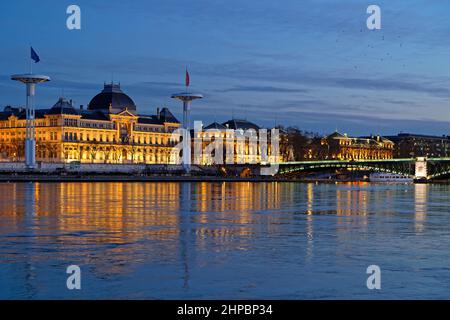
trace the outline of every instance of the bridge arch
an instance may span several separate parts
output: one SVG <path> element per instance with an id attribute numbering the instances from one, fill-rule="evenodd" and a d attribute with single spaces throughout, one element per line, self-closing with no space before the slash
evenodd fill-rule
<path id="1" fill-rule="evenodd" d="M 445 176 L 450 176 L 450 170 L 448 171 L 438 172 L 434 174 L 428 176 L 427 178 L 428 180 L 433 179 L 439 178 Z"/>
<path id="2" fill-rule="evenodd" d="M 285 168 L 280 168 L 279 173 L 280 175 L 301 172 L 305 172 L 310 170 L 325 169 L 330 169 L 349 168 L 363 170 L 372 170 L 378 172 L 384 172 L 389 173 L 398 174 L 410 177 L 414 177 L 414 175 L 409 172 L 402 171 L 397 168 L 387 166 L 385 167 L 378 164 L 370 164 L 366 163 L 362 164 L 352 163 L 322 163 L 314 164 L 312 161 L 310 164 L 304 163 L 297 165 L 288 166 Z"/>

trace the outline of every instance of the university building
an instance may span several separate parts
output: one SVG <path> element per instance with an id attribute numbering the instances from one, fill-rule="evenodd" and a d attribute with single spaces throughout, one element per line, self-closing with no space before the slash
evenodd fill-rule
<path id="1" fill-rule="evenodd" d="M 39 109 L 35 111 L 36 161 L 49 162 L 111 163 L 124 164 L 140 163 L 153 164 L 171 164 L 176 163 L 175 157 L 171 155 L 171 150 L 178 141 L 170 141 L 171 133 L 176 129 L 180 127 L 180 123 L 167 108 L 157 109 L 156 115 L 139 115 L 132 99 L 121 90 L 120 84 L 104 84 L 104 89 L 92 99 L 86 109 L 81 106 L 77 109 L 68 99 L 60 98 L 50 109 Z M 0 114 L 0 161 L 24 161 L 24 153 L 26 116 L 24 108 L 7 107 Z"/>
<path id="2" fill-rule="evenodd" d="M 314 158 L 318 160 L 364 160 L 387 159 L 393 159 L 394 143 L 388 139 L 379 136 L 359 137 L 350 137 L 346 134 L 342 134 L 338 132 L 334 132 L 334 133 L 316 141 L 310 150 L 311 156 L 310 158 Z"/>
<path id="3" fill-rule="evenodd" d="M 275 163 L 283 162 L 283 158 L 280 153 L 275 152 L 272 156 L 271 130 L 267 128 L 266 145 L 267 150 L 261 146 L 260 131 L 261 127 L 252 122 L 242 119 L 232 119 L 222 123 L 214 122 L 202 128 L 201 132 L 191 131 L 193 158 L 194 163 L 203 165 L 226 164 L 228 159 L 237 164 L 258 164 L 264 162 L 263 153 L 267 155 L 266 162 Z M 195 151 L 196 146 L 201 147 L 203 152 L 197 154 Z M 216 156 L 217 152 L 222 152 L 222 157 L 218 160 Z M 223 148 L 219 151 L 218 146 Z M 227 151 L 229 155 L 227 159 Z"/>

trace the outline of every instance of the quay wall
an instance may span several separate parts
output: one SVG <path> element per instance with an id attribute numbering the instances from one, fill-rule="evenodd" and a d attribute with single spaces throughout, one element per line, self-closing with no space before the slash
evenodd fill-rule
<path id="1" fill-rule="evenodd" d="M 181 171 L 183 166 L 179 165 L 165 165 L 157 164 L 153 165 L 137 164 L 76 164 L 76 165 L 68 163 L 37 163 L 36 168 L 32 170 L 28 169 L 24 163 L 20 162 L 0 162 L 0 173 L 26 173 L 30 172 L 43 173 L 56 173 L 61 172 L 84 173 L 89 173 L 93 172 L 101 174 L 114 173 L 134 174 L 145 173 L 169 173 Z"/>

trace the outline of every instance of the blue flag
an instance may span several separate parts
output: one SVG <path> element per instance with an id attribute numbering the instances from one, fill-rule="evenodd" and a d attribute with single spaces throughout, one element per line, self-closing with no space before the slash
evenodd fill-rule
<path id="1" fill-rule="evenodd" d="M 40 59 L 38 55 L 33 48 L 32 46 L 31 48 L 31 59 L 34 60 L 35 63 L 37 63 L 41 60 Z"/>

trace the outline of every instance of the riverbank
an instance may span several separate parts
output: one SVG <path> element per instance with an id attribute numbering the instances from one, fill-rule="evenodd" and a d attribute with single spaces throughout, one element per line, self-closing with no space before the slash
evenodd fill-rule
<path id="1" fill-rule="evenodd" d="M 286 179 L 268 176 L 244 177 L 231 177 L 209 176 L 174 175 L 119 175 L 121 174 L 113 175 L 47 175 L 25 174 L 0 174 L 0 182 L 257 182 L 294 181 L 291 179 Z"/>
<path id="2" fill-rule="evenodd" d="M 0 174 L 0 183 L 17 182 L 288 182 L 329 184 L 342 183 L 363 183 L 368 181 L 359 180 L 319 179 L 298 179 L 279 176 L 256 176 L 244 177 L 234 176 L 230 177 L 220 176 L 215 176 L 187 175 L 183 174 L 177 175 L 165 175 L 117 174 L 111 174 L 107 175 L 103 174 L 78 175 L 74 174 L 19 174 L 15 173 L 5 174 Z M 437 180 L 424 183 L 443 184 L 450 184 L 450 180 Z"/>

